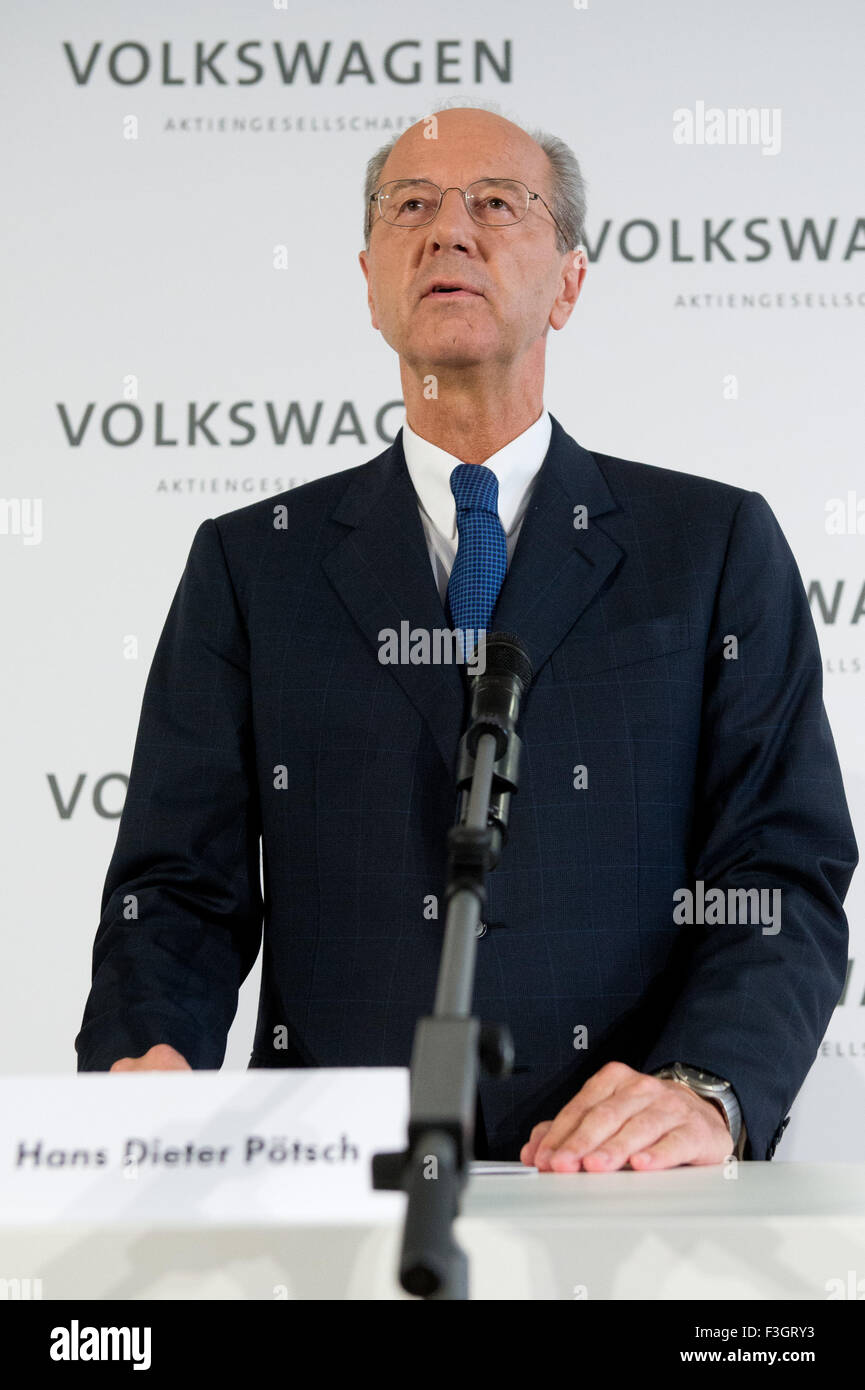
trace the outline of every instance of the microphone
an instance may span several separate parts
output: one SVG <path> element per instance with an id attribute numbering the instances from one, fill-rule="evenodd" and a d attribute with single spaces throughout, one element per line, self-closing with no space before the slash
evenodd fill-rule
<path id="1" fill-rule="evenodd" d="M 495 830 L 491 867 L 495 867 L 507 837 L 507 826 L 511 796 L 518 790 L 518 773 L 522 744 L 515 731 L 522 700 L 530 684 L 533 672 L 530 658 L 518 638 L 511 633 L 495 632 L 485 639 L 485 667 L 482 674 L 471 676 L 471 698 L 468 725 L 461 741 L 457 771 L 458 807 L 457 821 L 462 821 L 466 811 L 479 741 L 483 734 L 495 737 L 495 760 L 490 791 L 488 824 Z"/>
<path id="2" fill-rule="evenodd" d="M 519 716 L 521 701 L 532 679 L 532 665 L 526 650 L 515 635 L 497 631 L 485 638 L 485 668 L 483 673 L 471 676 L 471 701 L 469 721 L 466 737 L 468 750 L 473 758 L 476 754 L 479 738 L 485 732 L 496 736 L 496 761 L 500 759 L 506 751 Z"/>

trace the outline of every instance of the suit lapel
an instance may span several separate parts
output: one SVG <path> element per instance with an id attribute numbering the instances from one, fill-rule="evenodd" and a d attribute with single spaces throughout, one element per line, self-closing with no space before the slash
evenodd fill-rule
<path id="1" fill-rule="evenodd" d="M 622 548 L 591 523 L 592 518 L 618 508 L 595 461 L 553 418 L 549 449 L 536 479 L 512 561 L 501 590 L 490 630 L 513 632 L 524 643 L 536 674 L 614 571 L 623 555 Z M 399 633 L 402 621 L 426 631 L 449 626 L 435 582 L 418 509 L 417 498 L 406 467 L 400 432 L 389 450 L 356 471 L 331 518 L 349 530 L 322 562 L 326 575 L 375 653 L 379 653 L 379 632 L 389 628 Z M 449 773 L 453 771 L 465 714 L 465 686 L 458 666 L 403 664 L 386 666 L 429 726 Z M 588 520 L 586 529 L 574 528 L 574 507 L 585 506 Z"/>
<path id="2" fill-rule="evenodd" d="M 389 450 L 358 471 L 332 516 L 334 520 L 352 528 L 322 562 L 329 580 L 377 654 L 380 648 L 379 631 L 391 628 L 399 635 L 401 621 L 428 632 L 450 627 L 438 593 L 419 513 L 417 497 L 405 464 L 401 431 Z M 465 690 L 459 666 L 390 664 L 384 668 L 392 674 L 428 724 L 448 770 L 453 773 L 464 716 Z"/>
<path id="3" fill-rule="evenodd" d="M 624 553 L 621 547 L 592 522 L 593 518 L 619 508 L 593 456 L 568 435 L 553 416 L 550 447 L 536 479 L 515 550 L 491 622 L 491 629 L 515 634 L 526 647 L 536 674 L 616 569 Z M 575 507 L 585 506 L 587 523 L 584 529 L 575 528 Z"/>

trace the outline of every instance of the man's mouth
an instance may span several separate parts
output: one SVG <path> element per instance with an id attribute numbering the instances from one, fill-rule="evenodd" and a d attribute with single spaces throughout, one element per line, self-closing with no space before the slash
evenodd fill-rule
<path id="1" fill-rule="evenodd" d="M 423 297 L 428 298 L 438 297 L 438 298 L 461 299 L 480 297 L 479 292 L 466 289 L 457 285 L 449 286 L 444 285 L 435 287 Z"/>

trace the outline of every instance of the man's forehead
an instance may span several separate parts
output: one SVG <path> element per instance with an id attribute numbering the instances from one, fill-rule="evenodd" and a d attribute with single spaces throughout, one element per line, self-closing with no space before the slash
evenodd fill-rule
<path id="1" fill-rule="evenodd" d="M 401 178 L 426 177 L 437 182 L 464 186 L 473 180 L 490 174 L 530 180 L 532 188 L 545 180 L 547 160 L 544 152 L 526 133 L 507 121 L 483 122 L 464 120 L 444 122 L 440 116 L 436 140 L 424 138 L 425 123 L 418 123 L 402 135 L 391 151 L 382 172 L 382 181 Z"/>

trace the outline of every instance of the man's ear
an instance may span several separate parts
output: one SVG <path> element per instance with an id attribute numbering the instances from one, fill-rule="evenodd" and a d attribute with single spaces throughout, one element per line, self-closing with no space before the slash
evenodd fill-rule
<path id="1" fill-rule="evenodd" d="M 368 305 L 370 312 L 372 325 L 375 329 L 379 330 L 379 325 L 376 319 L 375 310 L 370 283 L 368 253 L 363 249 L 359 254 L 359 262 L 367 283 L 367 295 Z"/>
<path id="2" fill-rule="evenodd" d="M 550 313 L 549 322 L 552 327 L 559 330 L 565 326 L 578 300 L 588 268 L 588 257 L 584 245 L 580 245 L 572 252 L 568 253 L 563 266 L 559 291 Z"/>

